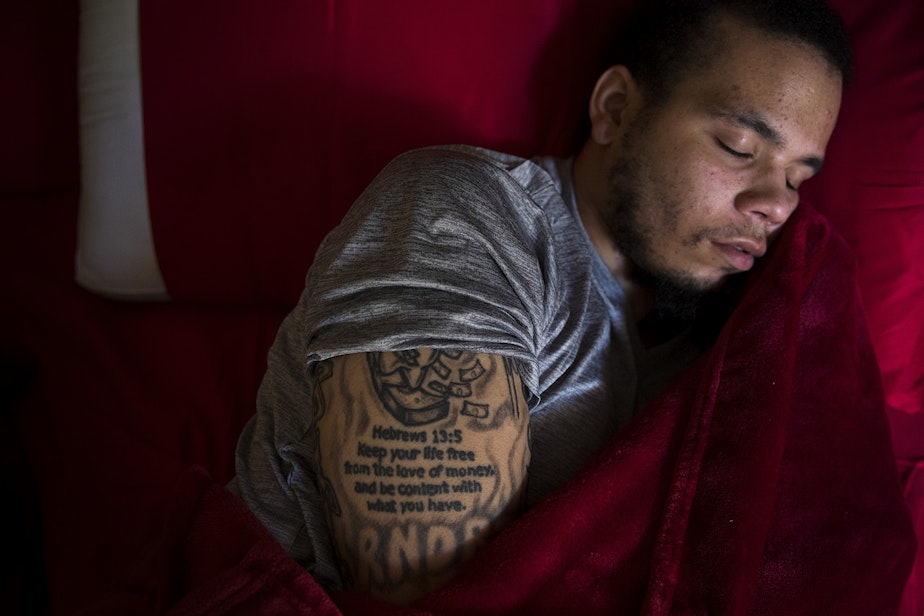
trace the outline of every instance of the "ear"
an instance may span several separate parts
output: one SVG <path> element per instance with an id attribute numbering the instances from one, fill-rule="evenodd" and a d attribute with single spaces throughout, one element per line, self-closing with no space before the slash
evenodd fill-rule
<path id="1" fill-rule="evenodd" d="M 637 84 L 628 68 L 621 65 L 611 67 L 602 74 L 596 84 L 589 102 L 589 116 L 591 123 L 591 139 L 601 145 L 611 144 L 628 122 L 639 102 L 641 94 Z"/>

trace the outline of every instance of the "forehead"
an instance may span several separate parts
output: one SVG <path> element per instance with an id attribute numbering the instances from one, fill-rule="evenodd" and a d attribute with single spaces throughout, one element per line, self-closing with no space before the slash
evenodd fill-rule
<path id="1" fill-rule="evenodd" d="M 675 87 L 673 101 L 681 105 L 696 107 L 716 113 L 745 112 L 762 116 L 782 135 L 797 129 L 803 138 L 819 143 L 823 149 L 833 128 L 840 105 L 842 83 L 841 76 L 818 51 L 804 44 L 769 34 L 731 17 L 721 17 L 718 22 L 719 44 L 717 51 L 708 63 L 691 69 Z"/>

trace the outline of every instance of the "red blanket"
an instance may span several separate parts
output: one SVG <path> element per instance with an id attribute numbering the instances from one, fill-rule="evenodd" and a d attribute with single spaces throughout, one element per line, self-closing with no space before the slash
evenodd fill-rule
<path id="1" fill-rule="evenodd" d="M 137 578 L 155 586 L 158 610 L 178 614 L 231 613 L 412 614 L 538 613 L 856 615 L 888 614 L 895 611 L 913 559 L 914 539 L 897 478 L 877 370 L 857 295 L 853 257 L 823 219 L 807 208 L 799 209 L 770 255 L 749 279 L 742 299 L 711 350 L 609 444 L 580 475 L 544 503 L 523 515 L 478 554 L 451 584 L 406 609 L 384 606 L 351 594 L 328 595 L 290 559 L 236 498 L 195 470 L 183 480 L 164 538 Z"/>

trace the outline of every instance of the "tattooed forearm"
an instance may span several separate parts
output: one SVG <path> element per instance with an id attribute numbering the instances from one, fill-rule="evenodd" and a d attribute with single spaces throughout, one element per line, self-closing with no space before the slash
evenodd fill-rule
<path id="1" fill-rule="evenodd" d="M 463 352 L 422 350 L 347 356 L 333 360 L 329 378 L 322 383 L 323 394 L 315 397 L 325 405 L 318 424 L 320 438 L 319 465 L 333 493 L 329 503 L 331 524 L 346 583 L 394 601 L 407 601 L 441 584 L 518 509 L 525 486 L 528 461 L 528 415 L 520 381 L 513 362 L 496 356 Z"/>

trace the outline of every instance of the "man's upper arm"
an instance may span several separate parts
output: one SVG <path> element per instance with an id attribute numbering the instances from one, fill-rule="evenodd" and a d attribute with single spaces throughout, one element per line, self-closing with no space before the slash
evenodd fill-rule
<path id="1" fill-rule="evenodd" d="M 422 349 L 405 351 L 346 355 L 315 364 L 313 371 L 320 392 L 318 425 L 320 478 L 346 586 L 368 591 L 392 601 L 405 602 L 445 582 L 482 542 L 518 508 L 525 488 L 528 462 L 528 410 L 514 361 L 499 356 L 460 351 Z"/>

